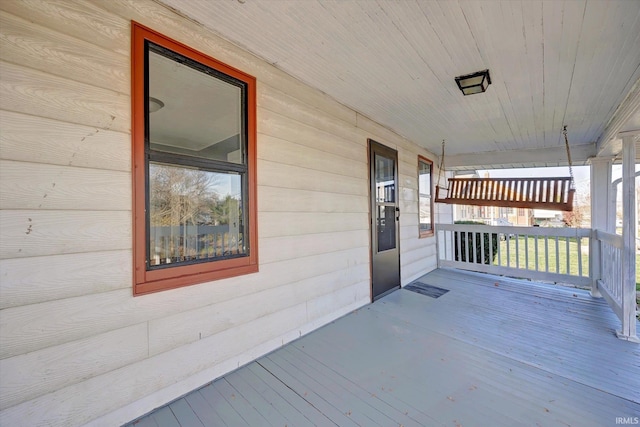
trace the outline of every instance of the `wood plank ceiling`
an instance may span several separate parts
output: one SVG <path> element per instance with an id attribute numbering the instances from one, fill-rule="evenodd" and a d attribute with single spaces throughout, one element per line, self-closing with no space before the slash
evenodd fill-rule
<path id="1" fill-rule="evenodd" d="M 548 155 L 536 153 L 537 163 L 555 165 L 565 163 L 558 155 L 563 145 L 562 125 L 568 125 L 571 146 L 595 143 L 604 133 L 616 110 L 640 79 L 640 1 L 630 0 L 479 1 L 303 0 L 263 0 L 209 1 L 159 0 L 295 77 L 437 154 L 443 138 L 447 140 L 447 155 L 463 158 L 472 153 L 491 153 L 512 150 L 513 163 L 528 150 L 548 151 Z M 485 94 L 462 97 L 453 77 L 487 68 L 491 71 L 492 84 Z M 595 152 L 595 147 L 580 150 L 582 160 Z"/>

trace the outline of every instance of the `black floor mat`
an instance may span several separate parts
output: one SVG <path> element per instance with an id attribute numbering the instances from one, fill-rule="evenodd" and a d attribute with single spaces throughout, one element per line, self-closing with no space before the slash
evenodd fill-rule
<path id="1" fill-rule="evenodd" d="M 437 287 L 423 283 L 418 281 L 415 281 L 402 288 L 411 291 L 434 298 L 437 298 L 449 292 L 449 290 Z"/>

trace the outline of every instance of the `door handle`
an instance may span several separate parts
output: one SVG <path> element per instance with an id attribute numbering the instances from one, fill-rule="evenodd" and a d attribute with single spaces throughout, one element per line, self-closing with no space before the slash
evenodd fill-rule
<path id="1" fill-rule="evenodd" d="M 396 214 L 396 220 L 399 220 L 400 211 L 399 207 L 397 207 L 395 208 Z"/>

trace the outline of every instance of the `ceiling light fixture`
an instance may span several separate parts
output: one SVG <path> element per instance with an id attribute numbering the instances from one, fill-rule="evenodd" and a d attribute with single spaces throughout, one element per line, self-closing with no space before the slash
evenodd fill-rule
<path id="1" fill-rule="evenodd" d="M 474 73 L 461 76 L 454 78 L 459 88 L 465 96 L 468 95 L 485 92 L 491 83 L 491 79 L 487 68 L 486 70 L 480 71 Z"/>
<path id="2" fill-rule="evenodd" d="M 153 113 L 156 112 L 162 108 L 163 108 L 165 104 L 157 98 L 149 97 L 149 113 Z"/>

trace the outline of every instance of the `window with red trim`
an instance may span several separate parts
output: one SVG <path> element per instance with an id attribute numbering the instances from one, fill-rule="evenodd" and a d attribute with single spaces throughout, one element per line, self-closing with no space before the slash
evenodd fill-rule
<path id="1" fill-rule="evenodd" d="M 256 87 L 255 78 L 136 23 L 132 23 L 132 104 L 134 249 L 134 294 L 142 294 L 250 273 L 258 270 L 257 245 L 256 178 Z"/>
<path id="2" fill-rule="evenodd" d="M 421 156 L 418 156 L 418 197 L 419 219 L 419 238 L 433 236 L 433 213 L 432 188 L 432 176 L 433 162 Z"/>

